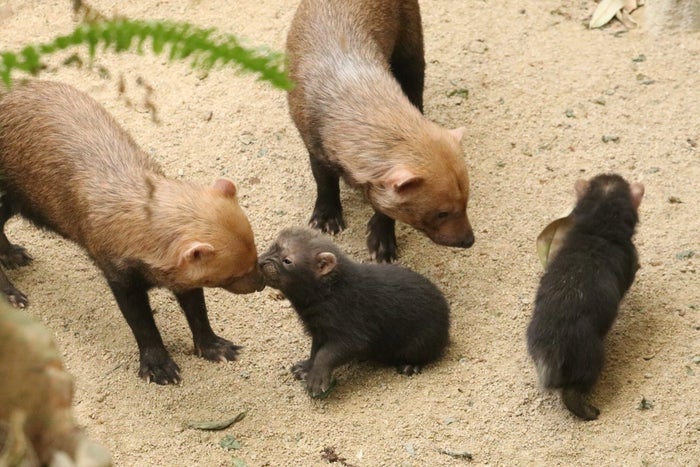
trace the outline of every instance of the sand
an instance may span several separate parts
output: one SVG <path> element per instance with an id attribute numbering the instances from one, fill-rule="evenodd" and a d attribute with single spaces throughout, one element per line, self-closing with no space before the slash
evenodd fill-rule
<path id="1" fill-rule="evenodd" d="M 36 257 L 32 266 L 10 272 L 10 277 L 31 301 L 28 312 L 39 317 L 54 333 L 69 369 L 77 378 L 76 416 L 89 435 L 109 448 L 117 465 L 247 465 L 251 466 L 326 465 L 337 455 L 337 465 L 370 466 L 460 465 L 468 462 L 444 453 L 471 453 L 473 465 L 700 465 L 700 284 L 697 271 L 700 254 L 700 36 L 693 21 L 667 23 L 662 2 L 652 1 L 632 14 L 641 27 L 627 32 L 619 22 L 597 31 L 585 27 L 596 3 L 581 0 L 500 2 L 480 0 L 422 0 L 427 65 L 425 108 L 427 117 L 447 127 L 465 126 L 464 151 L 471 178 L 470 215 L 477 241 L 469 251 L 437 246 L 407 225 L 397 227 L 401 263 L 429 277 L 443 289 L 451 305 L 453 321 L 449 351 L 441 361 L 410 378 L 370 363 L 352 363 L 336 371 L 337 387 L 327 400 L 311 400 L 289 371 L 290 365 L 308 354 L 310 343 L 290 306 L 268 290 L 243 297 L 209 289 L 206 296 L 214 330 L 244 347 L 237 361 L 218 365 L 195 357 L 187 323 L 170 293 L 158 289 L 151 294 L 159 329 L 185 380 L 178 386 L 160 386 L 139 380 L 137 346 L 99 271 L 77 246 L 15 218 L 7 224 L 8 236 Z M 235 180 L 262 252 L 283 227 L 307 223 L 316 191 L 303 145 L 288 115 L 284 92 L 228 68 L 205 74 L 160 56 L 100 54 L 91 68 L 60 67 L 57 57 L 41 77 L 70 83 L 98 99 L 171 176 L 209 183 L 222 174 Z M 524 342 L 541 268 L 533 245 L 542 227 L 572 207 L 574 181 L 611 170 L 646 186 L 636 241 L 642 266 L 607 340 L 607 363 L 592 397 L 602 413 L 597 421 L 579 422 L 564 409 L 557 394 L 541 391 Z M 107 14 L 189 22 L 246 37 L 250 44 L 281 50 L 297 0 L 153 0 L 117 2 L 95 0 L 92 5 Z M 71 31 L 75 23 L 67 0 L 0 1 L 0 49 L 15 49 Z M 335 239 L 354 259 L 368 261 L 364 228 L 371 211 L 360 194 L 345 187 L 342 191 L 348 229 Z M 183 428 L 186 421 L 228 419 L 245 410 L 245 419 L 225 430 L 209 432 Z M 159 124 L 152 121 L 139 80 L 152 86 Z M 218 444 L 229 434 L 241 447 L 229 452 Z M 127 88 L 123 96 L 117 91 L 121 75 Z M 640 411 L 643 397 L 654 407 Z"/>

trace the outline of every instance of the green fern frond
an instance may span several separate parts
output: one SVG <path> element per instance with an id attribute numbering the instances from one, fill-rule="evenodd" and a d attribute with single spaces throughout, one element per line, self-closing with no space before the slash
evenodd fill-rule
<path id="1" fill-rule="evenodd" d="M 94 58 L 99 45 L 105 50 L 112 49 L 118 53 L 134 49 L 139 53 L 143 53 L 144 47 L 149 40 L 153 52 L 158 55 L 166 52 L 170 61 L 191 59 L 193 66 L 208 70 L 216 66 L 227 66 L 234 65 L 245 71 L 257 73 L 264 80 L 281 89 L 290 89 L 293 85 L 284 71 L 284 59 L 281 53 L 271 51 L 265 48 L 249 48 L 242 46 L 235 36 L 217 34 L 215 30 L 198 28 L 187 23 L 177 23 L 166 21 L 145 21 L 116 18 L 81 24 L 70 34 L 58 37 L 49 43 L 35 46 L 27 46 L 18 53 L 6 51 L 0 52 L 0 77 L 8 88 L 11 84 L 13 71 L 18 70 L 35 75 L 43 68 L 42 57 L 74 46 L 87 45 L 90 57 Z"/>

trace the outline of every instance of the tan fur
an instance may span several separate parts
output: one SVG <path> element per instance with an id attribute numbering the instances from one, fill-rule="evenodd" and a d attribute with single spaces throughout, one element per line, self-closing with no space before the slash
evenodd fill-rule
<path id="1" fill-rule="evenodd" d="M 409 100 L 390 70 L 390 59 L 398 42 L 404 47 L 422 47 L 422 34 L 418 2 L 413 0 L 302 0 L 292 23 L 287 42 L 290 75 L 297 85 L 289 94 L 290 113 L 307 147 L 327 164 L 339 168 L 348 184 L 362 188 L 374 208 L 392 218 L 407 223 L 424 232 L 435 242 L 446 245 L 460 245 L 474 235 L 466 213 L 469 194 L 469 180 L 460 145 L 461 130 L 447 130 L 428 120 Z M 405 167 L 415 178 L 405 187 L 393 184 L 390 171 L 399 165 Z M 437 220 L 438 212 L 449 212 L 449 217 Z"/>
<path id="2" fill-rule="evenodd" d="M 233 291 L 252 292 L 259 281 L 256 250 L 252 230 L 235 197 L 235 188 L 229 180 L 210 187 L 166 178 L 162 171 L 102 107 L 85 94 L 65 84 L 37 81 L 7 93 L 0 102 L 0 166 L 3 172 L 2 185 L 22 214 L 39 225 L 51 229 L 83 246 L 103 270 L 122 269 L 134 262 L 142 263 L 155 284 L 175 290 L 209 286 L 221 286 Z M 190 260 L 182 261 L 183 253 L 196 242 L 212 246 L 213 255 L 196 255 Z"/>

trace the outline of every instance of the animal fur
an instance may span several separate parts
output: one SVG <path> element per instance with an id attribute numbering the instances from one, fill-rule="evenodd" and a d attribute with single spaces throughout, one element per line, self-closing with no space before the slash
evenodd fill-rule
<path id="1" fill-rule="evenodd" d="M 192 328 L 196 353 L 210 360 L 229 360 L 235 358 L 237 346 L 213 333 L 208 320 L 202 287 L 222 287 L 237 293 L 248 293 L 264 287 L 257 260 L 253 234 L 247 219 L 237 202 L 235 185 L 228 179 L 218 179 L 210 188 L 166 178 L 162 171 L 104 109 L 89 96 L 67 85 L 49 81 L 36 81 L 11 91 L 0 99 L 0 163 L 2 195 L 0 214 L 1 227 L 13 214 L 20 214 L 38 226 L 53 231 L 83 247 L 102 271 L 136 339 L 140 353 L 140 376 L 161 384 L 180 382 L 179 369 L 166 350 L 156 327 L 148 300 L 147 289 L 157 286 L 173 290 Z M 28 264 L 32 259 L 22 247 L 11 244 L 2 230 L 0 236 L 0 259 L 6 268 Z M 0 270 L 0 287 L 11 302 L 18 306 L 27 306 L 27 299 Z"/>
<path id="2" fill-rule="evenodd" d="M 294 17 L 287 39 L 287 52 L 290 76 L 297 86 L 288 94 L 290 112 L 309 153 L 311 168 L 317 184 L 317 197 L 310 225 L 335 235 L 345 227 L 339 193 L 339 177 L 364 191 L 375 212 L 368 224 L 367 244 L 370 252 L 378 261 L 389 262 L 397 258 L 395 219 L 422 231 L 437 244 L 469 248 L 475 241 L 467 214 L 469 180 L 460 145 L 463 129 L 446 130 L 422 116 L 424 75 L 423 37 L 419 7 L 417 0 L 302 0 Z"/>
<path id="3" fill-rule="evenodd" d="M 293 374 L 299 379 L 305 379 L 310 392 L 314 397 L 325 393 L 330 387 L 334 368 L 353 359 L 369 359 L 397 367 L 399 371 L 409 375 L 419 371 L 422 366 L 439 358 L 449 341 L 449 307 L 444 297 L 437 287 L 424 277 L 406 268 L 388 264 L 363 264 L 354 262 L 340 251 L 329 239 L 310 229 L 304 228 L 283 229 L 275 242 L 259 260 L 268 285 L 283 292 L 295 309 L 306 331 L 312 337 L 312 345 L 309 359 L 299 362 L 292 367 Z"/>
<path id="4" fill-rule="evenodd" d="M 586 397 L 598 379 L 604 363 L 604 338 L 617 316 L 619 304 L 633 282 L 638 265 L 637 251 L 632 241 L 638 219 L 637 210 L 644 192 L 644 186 L 638 183 L 630 184 L 617 174 L 601 174 L 588 181 L 580 180 L 576 185 L 578 200 L 574 210 L 572 226 L 563 241 L 562 247 L 549 264 L 538 289 L 533 315 L 527 331 L 528 350 L 534 361 L 541 384 L 546 388 L 562 388 L 562 401 L 572 413 L 586 420 L 598 418 L 599 410 L 587 401 Z"/>

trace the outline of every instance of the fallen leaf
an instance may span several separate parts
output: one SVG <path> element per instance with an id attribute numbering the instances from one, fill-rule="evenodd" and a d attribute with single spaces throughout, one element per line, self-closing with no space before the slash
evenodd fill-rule
<path id="1" fill-rule="evenodd" d="M 630 16 L 629 11 L 624 8 L 615 13 L 615 17 L 628 29 L 635 29 L 639 24 Z"/>
<path id="2" fill-rule="evenodd" d="M 224 449 L 228 451 L 232 450 L 236 450 L 241 448 L 242 444 L 231 435 L 229 434 L 220 440 L 219 445 Z"/>
<path id="3" fill-rule="evenodd" d="M 449 456 L 458 459 L 473 460 L 473 458 L 472 454 L 466 451 L 456 451 L 445 449 L 439 449 L 438 452 Z"/>
<path id="4" fill-rule="evenodd" d="M 545 270 L 548 263 L 556 254 L 561 247 L 562 243 L 572 224 L 572 215 L 570 214 L 567 216 L 556 220 L 547 225 L 537 238 L 536 244 L 538 256 Z"/>
<path id="5" fill-rule="evenodd" d="M 644 0 L 625 0 L 624 3 L 623 9 L 630 13 L 636 9 L 644 4 Z"/>
<path id="6" fill-rule="evenodd" d="M 619 11 L 625 6 L 625 0 L 602 0 L 598 5 L 593 13 L 593 14 L 589 23 L 589 28 L 592 29 L 601 27 L 608 23 L 616 14 Z"/>
<path id="7" fill-rule="evenodd" d="M 676 259 L 681 260 L 686 260 L 691 258 L 695 255 L 695 251 L 693 250 L 685 250 L 676 254 Z"/>
<path id="8" fill-rule="evenodd" d="M 225 420 L 219 421 L 189 421 L 185 423 L 186 428 L 196 429 L 200 430 L 215 431 L 222 430 L 227 428 L 233 424 L 238 422 L 244 419 L 246 415 L 246 411 L 240 413 L 233 418 Z"/>
<path id="9" fill-rule="evenodd" d="M 451 97 L 456 96 L 466 99 L 469 97 L 469 90 L 465 88 L 456 88 L 446 93 L 447 97 Z"/>
<path id="10" fill-rule="evenodd" d="M 638 410 L 648 410 L 653 408 L 654 406 L 653 401 L 649 400 L 648 400 L 644 397 L 643 396 L 638 406 Z"/>

